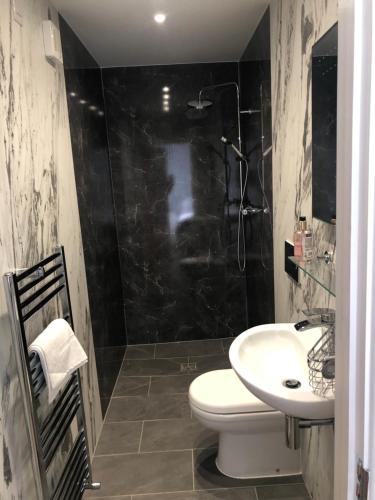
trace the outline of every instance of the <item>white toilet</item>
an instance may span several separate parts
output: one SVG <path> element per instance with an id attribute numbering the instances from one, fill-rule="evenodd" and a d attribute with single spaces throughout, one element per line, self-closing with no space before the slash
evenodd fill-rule
<path id="1" fill-rule="evenodd" d="M 219 470 L 227 476 L 240 479 L 284 475 L 301 474 L 300 457 L 300 452 L 286 448 L 284 430 L 284 415 L 265 404 L 248 391 L 232 369 L 227 369 L 208 372 L 196 378 L 190 386 L 189 393 L 190 404 L 194 417 L 206 427 L 219 432 L 219 444 L 216 464 Z"/>

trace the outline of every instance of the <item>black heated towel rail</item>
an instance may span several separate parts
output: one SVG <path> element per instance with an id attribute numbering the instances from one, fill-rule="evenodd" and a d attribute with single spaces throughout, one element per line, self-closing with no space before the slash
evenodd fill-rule
<path id="1" fill-rule="evenodd" d="M 58 397 L 48 408 L 47 415 L 42 418 L 37 414 L 38 400 L 46 384 L 39 356 L 35 353 L 29 354 L 25 328 L 28 321 L 47 306 L 52 304 L 53 299 L 58 299 L 54 310 L 59 310 L 61 315 L 70 325 L 74 329 L 65 258 L 64 249 L 62 245 L 51 255 L 27 269 L 7 273 L 4 278 L 9 313 L 11 321 L 12 335 L 23 397 L 25 402 L 27 426 L 35 462 L 37 486 L 42 500 L 81 500 L 85 489 L 100 489 L 100 483 L 93 483 L 90 462 L 81 383 L 79 371 L 75 371 L 67 384 Z M 74 419 L 77 423 L 76 437 L 65 461 L 65 465 L 56 484 L 51 486 L 47 475 L 54 458 L 69 430 Z"/>

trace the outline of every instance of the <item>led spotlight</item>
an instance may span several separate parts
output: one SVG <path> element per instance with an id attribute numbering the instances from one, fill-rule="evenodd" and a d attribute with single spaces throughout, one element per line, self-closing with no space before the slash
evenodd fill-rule
<path id="1" fill-rule="evenodd" d="M 163 13 L 156 13 L 154 17 L 155 22 L 159 24 L 163 24 L 164 23 L 166 19 L 166 15 Z"/>

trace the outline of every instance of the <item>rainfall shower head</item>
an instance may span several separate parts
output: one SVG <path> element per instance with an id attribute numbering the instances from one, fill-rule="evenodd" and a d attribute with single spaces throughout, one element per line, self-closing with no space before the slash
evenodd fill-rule
<path id="1" fill-rule="evenodd" d="M 213 105 L 213 102 L 208 100 L 203 100 L 199 99 L 197 100 L 193 100 L 188 102 L 188 106 L 193 108 L 197 110 L 202 110 L 209 107 Z"/>

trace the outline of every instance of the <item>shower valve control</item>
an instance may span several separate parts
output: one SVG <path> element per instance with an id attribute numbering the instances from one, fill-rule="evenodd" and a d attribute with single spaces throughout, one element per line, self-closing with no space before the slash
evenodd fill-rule
<path id="1" fill-rule="evenodd" d="M 255 215 L 261 213 L 268 214 L 269 212 L 268 208 L 255 207 L 255 206 L 250 205 L 248 206 L 243 208 L 242 211 L 241 210 L 243 216 L 251 215 Z"/>

